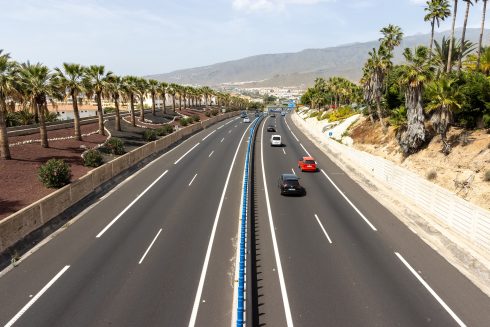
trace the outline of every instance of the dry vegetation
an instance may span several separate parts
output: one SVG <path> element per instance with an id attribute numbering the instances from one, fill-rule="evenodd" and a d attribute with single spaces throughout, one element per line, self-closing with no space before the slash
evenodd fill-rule
<path id="1" fill-rule="evenodd" d="M 490 168 L 490 135 L 486 130 L 466 131 L 456 128 L 451 128 L 447 135 L 453 146 L 451 153 L 447 156 L 441 153 L 441 136 L 435 136 L 428 145 L 417 153 L 405 158 L 402 153 L 394 135 L 394 130 L 390 127 L 387 133 L 383 133 L 379 124 L 373 125 L 367 118 L 363 118 L 350 128 L 350 135 L 354 141 L 354 147 L 360 150 L 365 151 L 392 161 L 408 169 L 457 194 L 463 198 L 490 211 L 490 183 L 485 177 Z"/>

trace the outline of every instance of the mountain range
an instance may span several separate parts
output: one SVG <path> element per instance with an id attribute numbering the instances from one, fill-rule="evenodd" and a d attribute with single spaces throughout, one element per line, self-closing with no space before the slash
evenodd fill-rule
<path id="1" fill-rule="evenodd" d="M 318 49 L 307 49 L 293 53 L 265 54 L 252 56 L 240 59 L 199 67 L 174 71 L 169 73 L 147 76 L 162 81 L 184 84 L 197 85 L 206 85 L 216 87 L 230 86 L 251 87 L 292 87 L 305 88 L 312 85 L 316 77 L 342 76 L 353 81 L 358 81 L 362 74 L 362 67 L 368 57 L 368 52 L 379 46 L 379 41 L 369 41 L 371 42 L 356 43 Z M 404 37 L 400 46 L 394 50 L 394 62 L 399 63 L 403 61 L 402 52 L 405 47 L 413 48 L 418 45 L 428 45 L 430 38 L 430 34 L 419 34 Z M 475 28 L 466 30 L 466 39 L 477 44 L 480 30 Z M 449 37 L 450 31 L 435 33 L 435 40 L 440 41 L 443 36 Z M 454 32 L 458 38 L 461 34 L 461 28 Z M 484 36 L 490 31 L 486 30 Z"/>

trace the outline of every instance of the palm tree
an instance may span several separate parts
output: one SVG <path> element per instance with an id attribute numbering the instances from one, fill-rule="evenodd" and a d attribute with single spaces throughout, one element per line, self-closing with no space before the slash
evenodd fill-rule
<path id="1" fill-rule="evenodd" d="M 166 108 L 166 95 L 167 91 L 168 83 L 164 82 L 161 82 L 159 86 L 159 93 L 161 94 L 163 103 L 163 113 L 165 114 L 167 113 Z"/>
<path id="2" fill-rule="evenodd" d="M 479 71 L 488 77 L 489 75 L 490 77 L 490 47 L 484 47 L 481 51 L 481 55 L 475 54 L 470 54 L 467 58 L 463 65 L 468 69 L 472 71 Z"/>
<path id="3" fill-rule="evenodd" d="M 486 9 L 488 0 L 482 0 L 483 2 L 482 18 L 481 23 L 481 29 L 479 38 L 479 42 L 477 50 L 478 50 L 477 69 L 478 71 L 480 68 L 480 62 L 482 49 L 482 45 L 484 29 L 486 14 Z"/>
<path id="4" fill-rule="evenodd" d="M 23 89 L 24 93 L 29 95 L 33 100 L 33 104 L 36 110 L 39 114 L 40 131 L 41 141 L 41 146 L 45 148 L 49 147 L 46 127 L 45 122 L 45 115 L 47 111 L 47 98 L 56 96 L 56 92 L 53 86 L 53 76 L 48 67 L 40 63 L 34 64 L 28 62 L 21 65 L 19 72 L 19 86 Z"/>
<path id="5" fill-rule="evenodd" d="M 385 85 L 385 78 L 388 71 L 392 67 L 391 59 L 391 55 L 389 52 L 389 50 L 382 46 L 380 46 L 379 50 L 374 49 L 369 53 L 370 57 L 367 62 L 367 69 L 372 71 L 372 85 L 373 99 L 376 103 L 377 113 L 379 119 L 382 126 L 385 127 L 383 119 L 383 114 L 381 106 L 381 102 L 382 92 Z"/>
<path id="6" fill-rule="evenodd" d="M 460 103 L 461 94 L 455 80 L 444 76 L 428 84 L 427 90 L 430 100 L 426 107 L 427 113 L 432 113 L 431 120 L 432 125 L 435 131 L 440 134 L 443 145 L 442 152 L 447 155 L 451 150 L 451 146 L 447 141 L 446 133 L 453 120 L 453 112 L 461 107 L 461 101 Z"/>
<path id="7" fill-rule="evenodd" d="M 381 29 L 380 32 L 385 36 L 382 38 L 378 40 L 381 42 L 381 47 L 385 47 L 388 57 L 390 57 L 395 47 L 400 45 L 401 42 L 403 38 L 403 32 L 402 32 L 400 27 L 395 25 L 389 24 L 388 26 Z"/>
<path id="8" fill-rule="evenodd" d="M 173 111 L 175 114 L 176 110 L 176 97 L 178 85 L 174 83 L 171 83 L 167 89 L 167 93 L 171 95 L 172 97 L 172 105 Z"/>
<path id="9" fill-rule="evenodd" d="M 456 23 L 457 10 L 458 0 L 454 0 L 453 5 L 453 11 L 452 24 L 450 41 L 448 53 L 448 56 L 446 72 L 450 74 L 452 67 L 452 56 L 454 39 L 455 21 Z"/>
<path id="10" fill-rule="evenodd" d="M 10 60 L 10 54 L 2 54 L 3 50 L 0 49 L 0 159 L 10 160 L 11 158 L 7 133 L 6 120 L 7 105 L 6 101 L 8 97 L 17 92 L 16 87 L 16 83 L 17 75 L 15 69 L 17 65 L 15 62 Z"/>
<path id="11" fill-rule="evenodd" d="M 121 125 L 120 112 L 119 101 L 121 97 L 125 91 L 123 79 L 120 76 L 112 75 L 108 82 L 108 92 L 112 98 L 114 102 L 115 108 L 115 131 L 121 131 Z"/>
<path id="12" fill-rule="evenodd" d="M 90 98 L 93 93 L 96 97 L 97 106 L 98 110 L 97 110 L 99 126 L 99 135 L 105 135 L 102 102 L 102 97 L 105 92 L 107 92 L 109 81 L 112 77 L 113 73 L 110 71 L 105 72 L 105 67 L 102 65 L 91 65 L 85 69 L 85 82 L 88 94 Z"/>
<path id="13" fill-rule="evenodd" d="M 439 28 L 440 26 L 440 21 L 443 21 L 452 14 L 449 8 L 449 0 L 429 0 L 426 2 L 427 6 L 424 10 L 428 13 L 424 16 L 424 21 L 430 21 L 431 27 L 431 35 L 429 49 L 430 49 L 429 58 L 431 58 L 433 45 L 435 25 Z"/>
<path id="14" fill-rule="evenodd" d="M 152 115 L 155 116 L 156 114 L 156 109 L 155 100 L 160 90 L 160 84 L 157 80 L 151 79 L 149 79 L 147 84 L 149 93 L 150 93 L 152 101 Z"/>
<path id="15" fill-rule="evenodd" d="M 461 43 L 464 44 L 468 18 L 469 14 L 470 6 L 474 5 L 473 4 L 473 1 L 477 4 L 478 0 L 462 0 L 465 1 L 467 4 L 465 13 L 465 17 L 464 21 L 462 34 Z M 458 61 L 457 72 L 458 70 L 458 74 L 461 70 L 463 54 L 462 51 L 459 55 Z"/>
<path id="16" fill-rule="evenodd" d="M 123 87 L 123 91 L 125 95 L 129 98 L 130 102 L 130 107 L 129 109 L 131 118 L 131 122 L 132 126 L 136 126 L 135 111 L 134 109 L 135 95 L 137 91 L 136 85 L 138 80 L 138 78 L 133 76 L 126 76 L 122 79 Z"/>
<path id="17" fill-rule="evenodd" d="M 411 49 L 406 48 L 403 54 L 407 64 L 403 66 L 403 70 L 399 81 L 401 85 L 405 90 L 405 106 L 407 109 L 407 128 L 400 134 L 398 139 L 404 153 L 409 154 L 416 152 L 425 141 L 424 115 L 422 97 L 424 84 L 431 78 L 433 71 L 429 58 L 429 49 L 423 46 L 418 46 L 413 53 Z"/>
<path id="18" fill-rule="evenodd" d="M 436 65 L 437 69 L 437 76 L 446 71 L 447 66 L 448 62 L 447 63 L 450 46 L 450 40 L 443 37 L 440 44 L 434 40 L 435 48 L 433 55 L 433 59 L 432 63 Z M 462 46 L 460 39 L 457 43 L 454 39 L 453 44 L 453 50 L 451 53 L 451 65 L 457 61 L 461 52 L 464 58 L 474 50 L 474 44 L 467 40 L 466 40 Z"/>
<path id="19" fill-rule="evenodd" d="M 138 78 L 135 86 L 136 88 L 136 94 L 137 94 L 140 101 L 140 122 L 144 123 L 144 99 L 148 91 L 148 85 L 146 80 L 142 78 Z"/>
<path id="20" fill-rule="evenodd" d="M 78 64 L 63 63 L 63 69 L 59 68 L 55 68 L 55 76 L 56 80 L 59 84 L 59 87 L 63 89 L 63 91 L 67 91 L 72 100 L 74 119 L 75 139 L 81 141 L 82 137 L 80 125 L 80 118 L 78 106 L 78 98 L 79 94 L 85 91 L 84 82 L 84 74 L 85 70 L 84 67 Z"/>

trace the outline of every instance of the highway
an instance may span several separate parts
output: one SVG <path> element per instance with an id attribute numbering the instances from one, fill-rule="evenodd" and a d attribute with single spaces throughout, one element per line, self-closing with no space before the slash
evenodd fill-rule
<path id="1" fill-rule="evenodd" d="M 255 193 L 255 206 L 252 232 L 256 241 L 255 258 L 256 277 L 249 292 L 247 305 L 254 307 L 248 318 L 256 326 L 465 326 L 490 326 L 490 299 L 375 200 L 328 159 L 292 122 L 289 116 L 285 117 L 276 114 L 276 118 L 267 118 L 259 130 L 256 142 L 254 179 Z M 301 178 L 300 183 L 308 190 L 305 197 L 281 197 L 277 184 L 279 174 L 294 172 Z M 321 170 L 315 173 L 300 172 L 297 165 L 298 158 L 307 155 L 315 156 Z M 285 147 L 270 147 L 270 134 L 280 134 Z M 276 124 L 277 133 L 265 132 L 268 124 Z"/>
<path id="2" fill-rule="evenodd" d="M 235 254 L 244 160 L 249 124 L 245 124 L 235 117 L 212 126 L 194 135 L 129 178 L 85 211 L 64 230 L 29 256 L 17 267 L 7 272 L 0 279 L 0 325 L 10 326 L 230 326 L 232 314 Z"/>
<path id="3" fill-rule="evenodd" d="M 0 274 L 0 326 L 231 326 L 234 313 L 234 284 L 244 160 L 250 126 L 237 117 L 219 123 L 195 134 L 138 171 L 102 197 L 29 255 L 16 267 Z M 490 326 L 490 299 L 336 166 L 293 124 L 289 116 L 275 118 L 266 118 L 258 128 L 255 146 L 250 217 L 246 318 L 249 326 Z M 308 193 L 303 197 L 284 197 L 279 194 L 277 180 L 280 173 L 297 173 Z M 308 154 L 316 158 L 321 171 L 313 173 L 300 173 L 297 166 L 298 158 Z M 266 126 L 275 124 L 285 146 L 271 148 Z"/>

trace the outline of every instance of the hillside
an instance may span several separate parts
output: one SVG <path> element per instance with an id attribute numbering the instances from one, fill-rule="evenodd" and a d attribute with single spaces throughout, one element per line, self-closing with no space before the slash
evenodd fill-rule
<path id="1" fill-rule="evenodd" d="M 205 85 L 215 86 L 239 83 L 243 86 L 254 87 L 287 86 L 307 87 L 312 85 L 316 77 L 342 76 L 356 82 L 361 76 L 361 69 L 368 56 L 368 52 L 374 47 L 378 47 L 378 41 L 364 42 L 319 49 L 308 49 L 294 53 L 268 54 L 258 55 L 236 60 L 200 67 L 175 71 L 170 73 L 147 76 L 158 80 L 182 84 Z M 394 63 L 402 62 L 402 52 L 404 48 L 419 45 L 428 45 L 431 34 L 421 34 L 405 37 L 400 47 L 395 50 Z M 468 29 L 466 34 L 468 40 L 476 43 L 479 36 L 479 29 Z M 445 35 L 449 35 L 449 30 L 441 33 L 436 33 L 435 39 L 440 40 Z M 457 30 L 455 35 L 460 35 L 462 30 Z"/>

